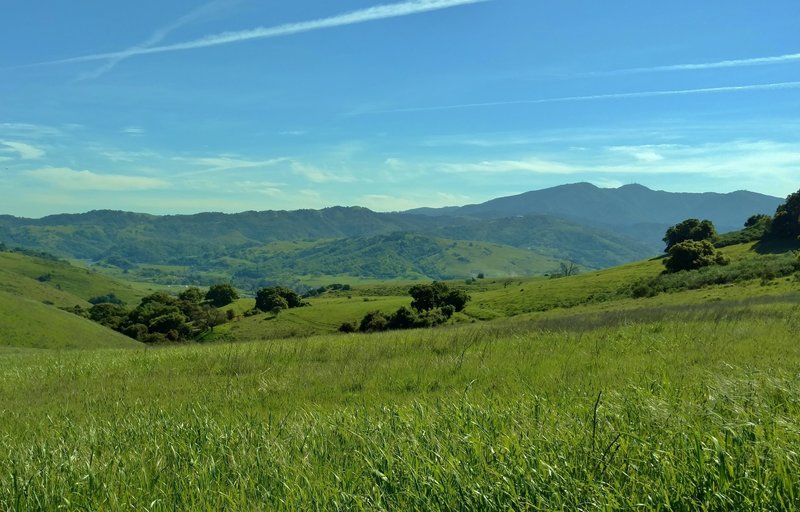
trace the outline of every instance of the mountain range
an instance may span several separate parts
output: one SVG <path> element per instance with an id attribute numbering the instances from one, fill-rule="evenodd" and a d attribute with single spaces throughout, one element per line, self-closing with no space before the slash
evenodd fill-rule
<path id="1" fill-rule="evenodd" d="M 307 279 L 313 282 L 323 277 L 430 279 L 460 278 L 490 271 L 495 275 L 526 275 L 546 273 L 557 268 L 560 261 L 571 261 L 585 268 L 602 268 L 656 255 L 664 248 L 660 240 L 668 226 L 690 217 L 712 220 L 720 232 L 739 229 L 750 215 L 760 213 L 773 214 L 782 199 L 744 191 L 727 194 L 656 192 L 638 184 L 609 189 L 578 183 L 494 199 L 480 204 L 435 209 L 424 208 L 402 212 L 381 213 L 358 207 L 335 207 L 317 210 L 243 212 L 234 214 L 214 213 L 163 216 L 106 210 L 77 214 L 58 214 L 36 219 L 0 216 L 0 242 L 73 259 L 86 260 L 102 268 L 132 272 L 144 279 L 168 282 L 231 280 L 242 286 Z"/>

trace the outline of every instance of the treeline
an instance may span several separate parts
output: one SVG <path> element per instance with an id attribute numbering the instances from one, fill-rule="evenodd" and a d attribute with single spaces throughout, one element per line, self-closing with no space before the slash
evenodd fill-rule
<path id="1" fill-rule="evenodd" d="M 742 261 L 731 265 L 730 260 L 721 253 L 718 248 L 736 244 L 757 241 L 757 249 L 777 245 L 785 249 L 797 248 L 800 244 L 800 191 L 788 196 L 786 202 L 777 208 L 775 215 L 756 214 L 746 219 L 743 230 L 719 236 L 710 220 L 688 219 L 669 228 L 664 237 L 666 256 L 663 260 L 665 270 L 661 275 L 636 281 L 628 288 L 630 295 L 637 298 L 653 296 L 663 292 L 699 288 L 710 285 L 732 283 L 761 278 L 764 283 L 776 278 L 788 276 L 800 271 L 800 253 L 784 251 L 780 254 L 766 255 L 757 261 Z"/>
<path id="2" fill-rule="evenodd" d="M 454 313 L 462 311 L 470 299 L 469 295 L 463 290 L 450 289 L 445 283 L 435 282 L 431 284 L 421 284 L 412 286 L 408 291 L 412 298 L 411 307 L 402 306 L 390 315 L 379 311 L 368 312 L 359 322 L 345 322 L 338 329 L 342 332 L 375 332 L 391 330 L 431 327 L 445 323 L 452 317 Z"/>
<path id="3" fill-rule="evenodd" d="M 189 287 L 176 297 L 163 292 L 156 292 L 143 298 L 135 308 L 129 309 L 113 293 L 98 297 L 93 297 L 88 301 L 94 304 L 88 309 L 76 307 L 71 311 L 144 343 L 181 342 L 199 338 L 213 328 L 235 318 L 235 312 L 232 308 L 225 312 L 218 309 L 230 304 L 239 298 L 237 291 L 229 284 L 217 284 L 204 291 L 196 287 Z"/>

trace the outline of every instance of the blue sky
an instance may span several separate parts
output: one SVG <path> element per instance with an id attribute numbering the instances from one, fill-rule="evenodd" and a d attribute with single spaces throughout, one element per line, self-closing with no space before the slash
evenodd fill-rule
<path id="1" fill-rule="evenodd" d="M 156 213 L 314 208 L 355 204 L 381 211 L 472 203 L 560 184 L 585 181 L 609 188 L 633 182 L 668 191 L 730 191 L 745 189 L 783 197 L 800 188 L 800 4 L 795 0 L 757 2 L 734 0 L 651 2 L 634 1 L 420 0 L 381 3 L 375 0 L 250 0 L 99 2 L 7 1 L 0 24 L 0 213 L 31 217 L 106 208 Z"/>

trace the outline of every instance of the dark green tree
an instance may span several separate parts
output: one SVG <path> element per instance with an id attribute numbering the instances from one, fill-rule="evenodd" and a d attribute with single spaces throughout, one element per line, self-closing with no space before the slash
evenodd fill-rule
<path id="1" fill-rule="evenodd" d="M 450 292 L 449 287 L 444 283 L 438 282 L 434 282 L 430 284 L 421 284 L 412 286 L 408 291 L 412 298 L 411 306 L 418 311 L 427 311 L 442 305 L 444 297 Z"/>
<path id="2" fill-rule="evenodd" d="M 305 304 L 297 293 L 287 288 L 281 287 L 269 287 L 259 289 L 256 294 L 256 301 L 255 308 L 262 311 L 271 311 L 304 306 Z"/>
<path id="3" fill-rule="evenodd" d="M 407 307 L 402 306 L 390 316 L 387 327 L 390 329 L 409 329 L 417 326 L 419 322 L 419 318 L 415 312 Z"/>
<path id="4" fill-rule="evenodd" d="M 456 311 L 463 310 L 470 297 L 464 290 L 452 290 L 444 283 L 438 282 L 434 282 L 430 284 L 421 284 L 412 286 L 408 291 L 412 298 L 411 307 L 420 312 L 427 311 L 449 305 Z"/>
<path id="5" fill-rule="evenodd" d="M 769 234 L 774 237 L 783 239 L 796 240 L 800 237 L 800 190 L 790 195 L 789 195 L 784 203 L 778 207 L 770 225 Z"/>
<path id="6" fill-rule="evenodd" d="M 451 306 L 455 312 L 459 312 L 463 310 L 470 299 L 470 297 L 465 290 L 450 290 L 445 296 L 440 307 Z"/>
<path id="7" fill-rule="evenodd" d="M 361 321 L 359 328 L 359 332 L 374 332 L 385 331 L 388 327 L 389 321 L 384 314 L 379 311 L 373 311 L 366 314 Z"/>
<path id="8" fill-rule="evenodd" d="M 754 214 L 748 218 L 744 225 L 745 228 L 748 228 L 771 222 L 772 218 L 768 215 L 764 214 Z"/>
<path id="9" fill-rule="evenodd" d="M 663 240 L 666 244 L 666 250 L 667 252 L 675 245 L 685 241 L 692 241 L 713 240 L 717 235 L 716 230 L 713 224 L 710 220 L 699 220 L 695 218 L 689 218 L 667 229 Z"/>
<path id="10" fill-rule="evenodd" d="M 673 245 L 668 252 L 668 257 L 663 260 L 667 272 L 676 272 L 684 270 L 693 270 L 712 265 L 726 265 L 728 261 L 723 254 L 716 250 L 714 246 L 708 241 L 704 240 L 698 241 L 689 240 Z"/>
<path id="11" fill-rule="evenodd" d="M 205 295 L 201 289 L 197 287 L 192 286 L 187 288 L 178 295 L 179 300 L 197 304 L 201 303 L 205 299 Z"/>
<path id="12" fill-rule="evenodd" d="M 223 283 L 212 285 L 206 293 L 205 298 L 209 303 L 215 307 L 222 307 L 227 305 L 238 299 L 239 296 L 235 289 L 229 284 Z"/>

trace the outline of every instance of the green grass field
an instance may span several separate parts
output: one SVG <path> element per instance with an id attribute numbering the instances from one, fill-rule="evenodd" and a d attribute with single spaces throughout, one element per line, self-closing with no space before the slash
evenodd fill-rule
<path id="1" fill-rule="evenodd" d="M 466 286 L 474 298 L 458 324 L 441 328 L 363 335 L 324 334 L 372 309 L 390 311 L 410 300 L 401 291 L 407 284 L 372 285 L 311 300 L 313 306 L 244 318 L 214 329 L 217 342 L 120 350 L 2 350 L 0 358 L 0 509 L 147 510 L 793 510 L 800 507 L 800 284 L 797 274 L 680 290 L 637 300 L 617 293 L 628 281 L 659 275 L 661 263 L 655 260 L 567 278 L 478 281 Z M 725 249 L 733 262 L 768 261 L 745 246 Z M 240 313 L 250 308 L 253 301 L 245 298 L 232 307 Z M 42 311 L 69 315 L 37 302 Z M 7 292 L 0 297 L 24 304 Z"/>

